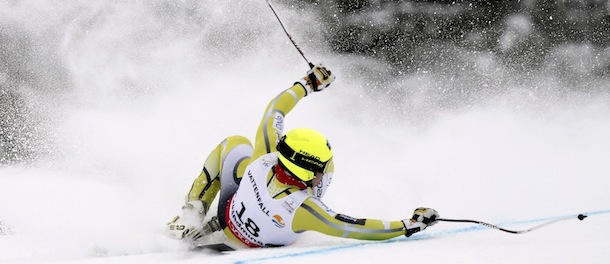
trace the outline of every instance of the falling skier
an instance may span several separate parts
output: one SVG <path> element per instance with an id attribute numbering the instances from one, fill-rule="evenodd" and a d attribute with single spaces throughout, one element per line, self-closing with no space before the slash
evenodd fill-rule
<path id="1" fill-rule="evenodd" d="M 321 201 L 330 184 L 334 172 L 333 155 L 330 144 L 324 135 L 313 129 L 299 128 L 283 133 L 283 122 L 285 117 L 302 98 L 325 89 L 334 81 L 335 75 L 319 64 L 308 71 L 306 76 L 271 100 L 266 109 L 257 131 L 254 146 L 244 136 L 231 136 L 222 141 L 210 154 L 206 160 L 202 172 L 194 181 L 182 209 L 182 213 L 167 224 L 167 229 L 172 236 L 185 240 L 195 247 L 209 243 L 205 238 L 216 231 L 223 231 L 227 238 L 226 242 L 234 247 L 269 247 L 290 245 L 302 231 L 315 231 L 332 236 L 366 240 L 384 240 L 403 235 L 410 236 L 436 223 L 439 214 L 432 208 L 417 208 L 410 219 L 391 221 L 356 218 L 334 212 Z M 219 197 L 217 214 L 204 223 L 205 218 L 218 193 Z"/>

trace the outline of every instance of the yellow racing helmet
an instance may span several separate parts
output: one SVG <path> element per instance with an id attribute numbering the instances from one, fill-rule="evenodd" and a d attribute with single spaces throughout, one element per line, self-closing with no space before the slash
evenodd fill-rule
<path id="1" fill-rule="evenodd" d="M 279 163 L 294 176 L 305 182 L 313 180 L 316 172 L 323 173 L 327 170 L 327 166 L 330 162 L 333 155 L 330 145 L 325 136 L 315 130 L 306 128 L 297 128 L 286 133 L 280 140 L 277 146 L 279 153 Z"/>

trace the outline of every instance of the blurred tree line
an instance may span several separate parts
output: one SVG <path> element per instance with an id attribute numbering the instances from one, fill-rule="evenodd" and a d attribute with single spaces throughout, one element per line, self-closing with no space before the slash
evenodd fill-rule
<path id="1" fill-rule="evenodd" d="M 422 1 L 406 0 L 300 0 L 292 3 L 315 5 L 325 20 L 326 36 L 332 48 L 339 53 L 361 54 L 383 59 L 401 71 L 409 72 L 421 66 L 421 62 L 437 59 L 448 54 L 439 54 L 438 50 L 460 48 L 472 51 L 491 51 L 499 55 L 506 64 L 516 68 L 527 70 L 538 67 L 553 47 L 568 43 L 582 43 L 602 49 L 607 48 L 610 38 L 610 0 L 571 0 L 555 1 L 533 0 L 511 1 L 482 1 L 472 0 L 457 1 L 435 0 Z M 608 66 L 601 70 L 603 74 L 608 74 Z M 436 47 L 435 51 L 431 51 L 431 47 Z"/>

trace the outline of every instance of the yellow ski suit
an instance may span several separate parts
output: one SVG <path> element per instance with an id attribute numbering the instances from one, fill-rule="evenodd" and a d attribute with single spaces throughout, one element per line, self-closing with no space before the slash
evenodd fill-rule
<path id="1" fill-rule="evenodd" d="M 231 233 L 224 220 L 225 211 L 229 201 L 237 189 L 244 174 L 245 169 L 250 163 L 263 155 L 276 151 L 276 146 L 283 133 L 283 119 L 295 106 L 301 99 L 312 92 L 302 84 L 297 82 L 290 88 L 282 92 L 269 102 L 256 134 L 254 148 L 248 139 L 242 136 L 231 136 L 222 141 L 210 154 L 206 160 L 201 174 L 195 179 L 186 200 L 203 200 L 204 209 L 206 213 L 220 190 L 218 213 L 221 225 L 226 235 L 233 240 L 239 240 Z M 359 219 L 336 213 L 324 205 L 318 198 L 313 196 L 311 188 L 309 188 L 310 195 L 294 213 L 294 217 L 291 224 L 293 232 L 314 231 L 333 236 L 365 240 L 385 240 L 406 234 L 402 220 L 386 221 L 374 219 Z M 274 170 L 270 170 L 267 176 L 267 181 L 266 191 L 276 200 L 301 190 L 299 187 L 282 183 L 275 176 Z"/>

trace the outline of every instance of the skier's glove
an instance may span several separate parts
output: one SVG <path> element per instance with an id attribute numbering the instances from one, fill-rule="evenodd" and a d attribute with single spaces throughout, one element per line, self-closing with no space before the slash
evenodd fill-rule
<path id="1" fill-rule="evenodd" d="M 304 79 L 309 87 L 315 92 L 321 91 L 326 88 L 335 80 L 336 76 L 332 74 L 330 70 L 328 70 L 320 64 L 315 66 L 307 72 L 307 76 Z"/>
<path id="2" fill-rule="evenodd" d="M 200 228 L 205 217 L 206 207 L 201 200 L 194 200 L 186 202 L 182 209 L 183 213 L 182 216 L 177 216 L 172 219 L 167 225 L 167 229 L 170 235 L 178 239 L 184 238 L 187 234 L 191 233 L 195 230 Z"/>
<path id="3" fill-rule="evenodd" d="M 431 208 L 426 208 L 420 207 L 415 210 L 411 220 L 418 222 L 421 222 L 427 225 L 427 226 L 431 226 L 437 223 L 437 218 L 439 218 L 439 215 L 437 211 Z"/>
<path id="4" fill-rule="evenodd" d="M 411 219 L 406 219 L 402 221 L 405 226 L 406 231 L 405 235 L 408 237 L 415 233 L 423 230 L 427 227 L 436 224 L 439 217 L 439 215 L 437 211 L 433 209 L 420 207 L 415 210 Z"/>

